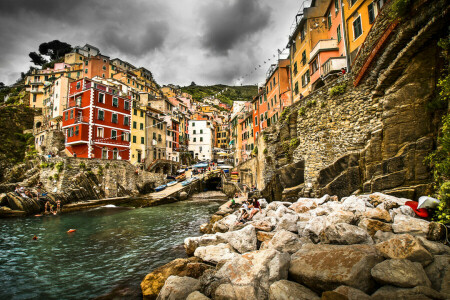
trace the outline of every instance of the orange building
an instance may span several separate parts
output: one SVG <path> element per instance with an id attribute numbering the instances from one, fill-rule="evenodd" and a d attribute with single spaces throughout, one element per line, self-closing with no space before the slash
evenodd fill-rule
<path id="1" fill-rule="evenodd" d="M 92 56 L 88 58 L 84 61 L 83 70 L 84 74 L 83 76 L 88 78 L 92 78 L 96 76 L 103 78 L 108 78 L 108 77 L 110 73 L 109 67 L 110 69 L 109 57 L 100 54 L 96 56 Z"/>
<path id="2" fill-rule="evenodd" d="M 290 86 L 290 82 L 289 59 L 280 59 L 277 64 L 272 65 L 269 69 L 267 75 L 267 79 L 265 85 L 266 92 L 267 96 L 267 109 L 268 113 L 267 122 L 267 126 L 269 126 L 273 123 L 277 121 L 284 107 L 291 105 Z"/>

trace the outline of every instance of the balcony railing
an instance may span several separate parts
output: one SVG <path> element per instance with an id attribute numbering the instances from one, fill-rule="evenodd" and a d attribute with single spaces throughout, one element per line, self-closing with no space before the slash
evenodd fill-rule
<path id="1" fill-rule="evenodd" d="M 330 57 L 322 66 L 322 76 L 326 76 L 332 73 L 336 73 L 340 71 L 342 68 L 346 68 L 346 57 Z"/>
<path id="2" fill-rule="evenodd" d="M 339 49 L 338 46 L 338 41 L 335 39 L 329 39 L 325 40 L 319 40 L 318 42 L 313 48 L 310 54 L 310 61 L 312 61 L 317 54 L 321 51 L 334 51 Z"/>

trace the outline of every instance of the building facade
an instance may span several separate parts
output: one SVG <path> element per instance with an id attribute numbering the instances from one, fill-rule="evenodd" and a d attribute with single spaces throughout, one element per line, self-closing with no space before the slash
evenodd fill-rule
<path id="1" fill-rule="evenodd" d="M 214 139 L 215 135 L 214 133 L 214 129 L 210 121 L 206 120 L 190 120 L 188 130 L 190 139 L 188 148 L 191 153 L 195 159 L 202 161 L 209 160 L 209 161 L 213 159 L 213 155 Z"/>

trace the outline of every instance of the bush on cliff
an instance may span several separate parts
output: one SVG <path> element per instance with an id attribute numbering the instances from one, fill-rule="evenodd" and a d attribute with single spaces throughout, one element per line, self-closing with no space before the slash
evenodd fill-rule
<path id="1" fill-rule="evenodd" d="M 330 96 L 334 96 L 343 94 L 344 92 L 345 94 L 346 85 L 344 84 L 340 84 L 342 85 L 337 85 L 329 89 L 329 92 Z"/>

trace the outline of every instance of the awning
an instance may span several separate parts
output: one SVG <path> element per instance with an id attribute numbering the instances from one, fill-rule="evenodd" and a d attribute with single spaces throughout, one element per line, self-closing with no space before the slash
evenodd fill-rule
<path id="1" fill-rule="evenodd" d="M 208 167 L 208 164 L 204 163 L 200 163 L 192 166 L 195 168 L 204 168 Z"/>

